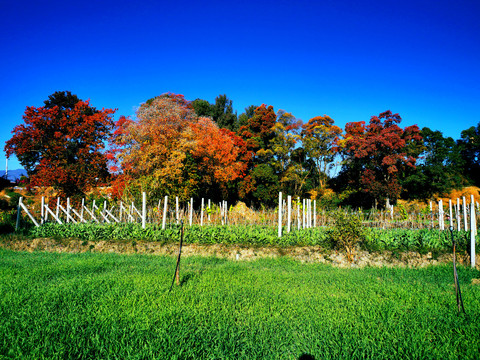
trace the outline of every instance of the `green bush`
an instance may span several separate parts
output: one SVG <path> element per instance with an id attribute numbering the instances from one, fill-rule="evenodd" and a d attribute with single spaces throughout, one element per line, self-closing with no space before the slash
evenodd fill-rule
<path id="1" fill-rule="evenodd" d="M 348 259 L 353 261 L 353 256 L 358 245 L 365 241 L 365 234 L 360 220 L 358 216 L 353 214 L 348 214 L 341 210 L 337 210 L 331 214 L 333 225 L 327 232 L 327 238 L 333 248 L 339 250 L 343 249 L 346 250 Z"/>

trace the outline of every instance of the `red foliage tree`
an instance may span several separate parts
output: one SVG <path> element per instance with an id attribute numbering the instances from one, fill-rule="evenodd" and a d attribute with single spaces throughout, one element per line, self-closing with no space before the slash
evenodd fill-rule
<path id="1" fill-rule="evenodd" d="M 365 122 L 358 122 L 346 123 L 345 133 L 342 152 L 345 158 L 344 165 L 348 171 L 355 173 L 350 177 L 357 187 L 370 194 L 377 201 L 386 198 L 395 199 L 399 197 L 401 190 L 399 178 L 405 168 L 410 167 L 414 168 L 422 141 L 419 128 L 415 125 L 402 129 L 397 125 L 402 121 L 398 113 L 393 115 L 391 111 L 387 111 L 372 117 L 369 124 L 365 127 Z"/>
<path id="2" fill-rule="evenodd" d="M 67 196 L 81 195 L 90 188 L 104 183 L 108 178 L 107 159 L 104 152 L 104 142 L 109 136 L 114 123 L 111 117 L 115 110 L 109 109 L 98 110 L 90 106 L 88 101 L 82 101 L 69 92 L 57 92 L 50 96 L 43 107 L 27 107 L 23 116 L 24 124 L 16 126 L 12 132 L 14 136 L 6 142 L 5 149 L 8 157 L 14 153 L 28 173 L 31 186 L 52 186 Z"/>

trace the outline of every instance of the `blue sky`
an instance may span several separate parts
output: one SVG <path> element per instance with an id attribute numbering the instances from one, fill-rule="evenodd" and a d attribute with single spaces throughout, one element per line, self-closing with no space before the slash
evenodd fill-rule
<path id="1" fill-rule="evenodd" d="M 2 51 L 0 62 L 1 91 L 0 138 L 2 149 L 14 126 L 20 124 L 26 106 L 40 106 L 55 91 L 69 90 L 98 108 L 118 108 L 115 119 L 122 115 L 133 115 L 136 107 L 147 99 L 166 92 L 180 93 L 190 100 L 201 98 L 213 102 L 218 94 L 227 94 L 239 115 L 248 105 L 264 103 L 289 112 L 306 122 L 312 117 L 327 114 L 342 128 L 348 122 L 365 120 L 388 109 L 403 116 L 402 126 L 417 124 L 420 128 L 428 126 L 458 140 L 461 131 L 479 123 L 480 83 L 480 0 L 437 1 L 282 1 L 93 1 L 89 2 L 0 0 L 0 28 Z M 9 170 L 21 167 L 15 159 L 10 159 Z M 0 170 L 5 168 L 4 153 L 0 158 Z"/>

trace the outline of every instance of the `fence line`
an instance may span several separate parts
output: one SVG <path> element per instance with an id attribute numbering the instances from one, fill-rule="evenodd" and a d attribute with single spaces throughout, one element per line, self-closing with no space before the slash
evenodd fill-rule
<path id="1" fill-rule="evenodd" d="M 165 196 L 163 200 L 163 212 L 161 206 L 162 198 L 158 202 L 158 207 L 147 207 L 147 198 L 144 192 L 142 196 L 141 212 L 132 201 L 130 206 L 125 206 L 123 202 L 119 203 L 118 207 L 114 205 L 110 208 L 106 200 L 100 207 L 93 201 L 90 209 L 83 198 L 79 210 L 71 206 L 69 197 L 65 200 L 66 206 L 62 206 L 61 198 L 57 198 L 56 207 L 51 209 L 43 196 L 40 209 L 30 209 L 23 203 L 23 196 L 19 199 L 17 219 L 18 230 L 22 210 L 37 227 L 52 221 L 59 224 L 70 223 L 141 223 L 142 228 L 146 228 L 147 223 L 161 224 L 163 230 L 168 223 L 177 222 L 188 217 L 190 227 L 195 224 L 202 226 L 210 225 L 249 225 L 278 226 L 278 237 L 282 237 L 284 228 L 287 233 L 291 232 L 296 226 L 297 230 L 321 226 L 327 226 L 331 223 L 328 212 L 324 209 L 317 209 L 316 200 L 297 198 L 295 203 L 290 195 L 285 197 L 279 192 L 278 208 L 274 210 L 266 210 L 254 211 L 247 208 L 228 207 L 228 203 L 223 201 L 213 206 L 209 198 L 205 209 L 205 198 L 201 199 L 199 210 L 194 211 L 194 198 L 190 199 L 184 207 L 180 206 L 178 197 L 175 198 L 175 206 L 168 206 L 169 197 Z M 402 228 L 418 229 L 425 228 L 437 228 L 441 231 L 445 229 L 445 223 L 447 219 L 449 227 L 458 231 L 470 229 L 471 237 L 471 254 L 475 254 L 475 237 L 477 233 L 477 220 L 479 204 L 474 202 L 473 194 L 468 204 L 465 197 L 461 199 L 457 198 L 454 204 L 450 199 L 446 220 L 444 205 L 442 200 L 438 200 L 436 212 L 431 201 L 429 205 L 430 212 L 413 213 L 409 214 L 398 210 L 395 213 L 394 206 L 387 203 L 387 210 L 354 211 L 364 226 L 387 229 Z M 35 216 L 40 216 L 40 221 L 36 220 Z M 474 263 L 475 257 L 471 256 Z M 203 216 L 206 210 L 207 216 Z"/>

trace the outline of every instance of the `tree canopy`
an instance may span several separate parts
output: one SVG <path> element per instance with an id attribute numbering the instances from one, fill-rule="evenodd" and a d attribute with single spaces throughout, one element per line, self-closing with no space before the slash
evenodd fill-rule
<path id="1" fill-rule="evenodd" d="M 346 204 L 357 206 L 383 205 L 386 198 L 393 202 L 398 198 L 427 200 L 470 184 L 480 185 L 480 124 L 463 131 L 459 140 L 444 136 L 440 131 L 424 128 L 420 131 L 417 125 L 400 127 L 402 118 L 388 110 L 370 118 L 370 122 L 360 121 L 348 122 L 342 130 L 328 115 L 316 116 L 305 123 L 286 110 L 275 111 L 273 105 L 248 106 L 238 117 L 232 102 L 225 94 L 217 96 L 214 103 L 199 99 L 188 101 L 182 94 L 166 93 L 149 99 L 140 105 L 133 118 L 122 116 L 114 123 L 112 109 L 98 110 L 68 91 L 51 94 L 41 107 L 26 107 L 22 123 L 14 128 L 12 138 L 4 145 L 8 156 L 15 154 L 27 171 L 31 186 L 53 186 L 68 196 L 79 195 L 98 185 L 108 185 L 113 197 L 137 197 L 144 190 L 153 198 L 169 195 L 185 200 L 190 197 L 202 196 L 215 200 L 227 199 L 230 203 L 241 200 L 252 206 L 275 206 L 279 190 L 292 196 L 318 198 L 324 205 Z M 341 170 L 337 173 L 330 170 L 341 160 Z"/>
<path id="2" fill-rule="evenodd" d="M 90 105 L 88 101 L 82 101 L 76 96 L 68 92 L 56 92 L 50 96 L 43 107 L 27 107 L 23 116 L 24 123 L 15 127 L 12 132 L 14 136 L 6 142 L 5 149 L 7 156 L 15 154 L 28 173 L 31 186 L 51 186 L 58 189 L 67 196 L 79 195 L 91 188 L 105 183 L 109 177 L 107 166 L 107 160 L 104 150 L 106 141 L 113 126 L 112 116 L 115 110 L 109 109 L 98 110 Z"/>

